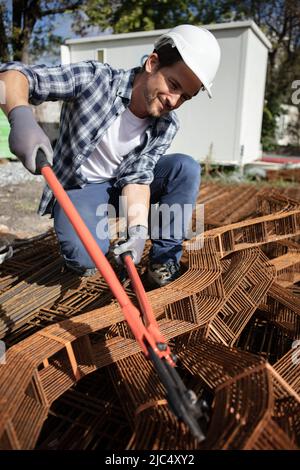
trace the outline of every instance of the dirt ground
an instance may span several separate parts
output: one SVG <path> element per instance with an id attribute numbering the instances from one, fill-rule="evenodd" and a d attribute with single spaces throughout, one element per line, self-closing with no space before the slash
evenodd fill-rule
<path id="1" fill-rule="evenodd" d="M 20 183 L 8 185 L 0 188 L 0 240 L 10 241 L 16 238 L 28 238 L 44 232 L 53 226 L 53 221 L 47 216 L 42 217 L 37 214 L 37 210 L 42 192 L 43 186 L 43 182 L 37 181 L 29 181 Z"/>

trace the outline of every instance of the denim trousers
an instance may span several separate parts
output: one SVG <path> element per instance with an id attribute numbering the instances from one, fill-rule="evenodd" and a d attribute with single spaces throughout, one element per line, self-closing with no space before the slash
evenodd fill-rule
<path id="1" fill-rule="evenodd" d="M 151 197 L 150 201 L 151 207 L 149 214 L 149 234 L 152 244 L 149 256 L 150 262 L 161 264 L 172 260 L 179 263 L 182 253 L 182 242 L 186 237 L 199 189 L 201 172 L 199 163 L 190 156 L 178 153 L 162 156 L 158 161 L 154 170 L 154 178 L 150 186 Z M 68 189 L 67 193 L 104 254 L 108 254 L 110 243 L 108 225 L 108 212 L 105 208 L 109 206 L 115 208 L 117 217 L 119 213 L 119 197 L 122 191 L 114 186 L 115 178 L 101 183 L 89 183 L 81 188 Z M 58 203 L 56 202 L 53 209 L 54 227 L 60 246 L 61 253 L 67 263 L 77 269 L 86 269 L 93 268 L 94 264 L 76 233 Z"/>

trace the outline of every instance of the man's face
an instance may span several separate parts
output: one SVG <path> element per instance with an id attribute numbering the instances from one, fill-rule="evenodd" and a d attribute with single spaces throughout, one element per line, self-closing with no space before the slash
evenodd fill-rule
<path id="1" fill-rule="evenodd" d="M 181 106 L 185 101 L 189 100 L 198 93 L 202 86 L 201 82 L 191 70 L 186 65 L 183 61 L 178 62 L 171 66 L 158 68 L 158 60 L 156 54 L 151 54 L 147 61 L 146 70 L 148 73 L 143 92 L 145 112 L 148 116 L 159 117 Z"/>

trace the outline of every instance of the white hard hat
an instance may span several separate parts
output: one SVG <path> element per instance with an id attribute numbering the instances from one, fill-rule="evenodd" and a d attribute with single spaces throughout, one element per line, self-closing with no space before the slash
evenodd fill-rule
<path id="1" fill-rule="evenodd" d="M 169 43 L 176 47 L 186 65 L 188 66 L 201 81 L 210 98 L 212 97 L 211 88 L 213 81 L 219 66 L 221 54 L 219 45 L 216 39 L 207 29 L 197 26 L 184 24 L 175 27 L 158 38 L 154 45 L 155 49 L 158 49 L 162 46 Z"/>

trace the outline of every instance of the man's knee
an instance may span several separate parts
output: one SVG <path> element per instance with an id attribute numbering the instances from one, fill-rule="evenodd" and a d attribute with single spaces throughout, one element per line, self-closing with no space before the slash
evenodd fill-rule
<path id="1" fill-rule="evenodd" d="M 73 238 L 69 240 L 65 240 L 60 242 L 60 250 L 62 255 L 65 260 L 66 264 L 71 267 L 71 266 L 80 271 L 82 271 L 95 268 L 95 264 L 89 255 L 87 251 L 79 239 Z M 98 244 L 99 248 L 101 249 L 104 254 L 107 254 L 109 247 L 109 242 L 105 240 L 105 243 Z"/>
<path id="2" fill-rule="evenodd" d="M 182 154 L 176 154 L 176 159 L 177 165 L 180 165 L 180 169 L 183 174 L 189 177 L 195 177 L 200 178 L 200 174 L 201 170 L 200 165 L 195 159 L 188 155 Z"/>
<path id="3" fill-rule="evenodd" d="M 188 181 L 190 184 L 194 184 L 198 186 L 200 185 L 201 169 L 200 164 L 195 159 L 190 156 L 185 154 L 178 153 L 168 156 L 167 158 L 171 157 L 172 161 L 172 166 L 176 174 L 176 178 L 180 178 L 180 179 Z M 171 164 L 171 159 L 170 162 Z"/>

